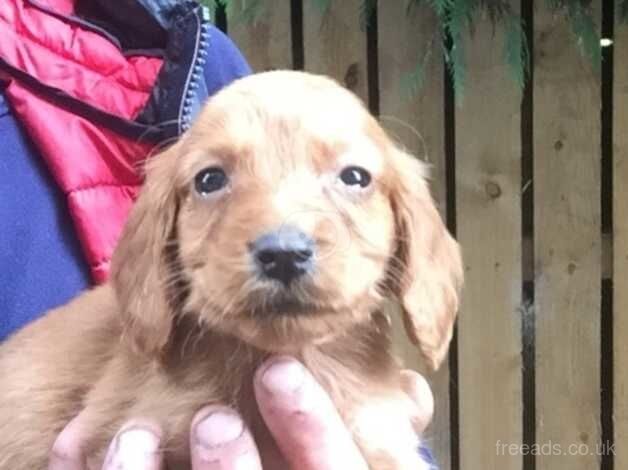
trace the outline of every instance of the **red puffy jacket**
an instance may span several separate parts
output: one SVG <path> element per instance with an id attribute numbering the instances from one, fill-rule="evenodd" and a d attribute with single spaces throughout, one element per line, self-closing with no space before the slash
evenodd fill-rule
<path id="1" fill-rule="evenodd" d="M 76 3 L 72 0 L 1 0 L 0 6 L 0 69 L 11 77 L 6 96 L 67 197 L 70 211 L 94 278 L 98 282 L 106 279 L 111 255 L 141 182 L 140 167 L 143 160 L 160 144 L 174 138 L 187 127 L 194 111 L 206 96 L 200 72 L 205 51 L 208 24 L 206 10 L 191 2 L 159 1 L 159 8 L 146 8 L 147 1 L 125 1 L 123 6 L 114 8 L 109 0 L 97 0 Z"/>

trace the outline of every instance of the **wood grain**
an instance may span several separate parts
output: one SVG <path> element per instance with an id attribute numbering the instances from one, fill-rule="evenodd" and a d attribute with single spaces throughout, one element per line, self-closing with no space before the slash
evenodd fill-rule
<path id="1" fill-rule="evenodd" d="M 276 69 L 289 69 L 293 68 L 291 25 L 291 15 L 290 0 L 276 0 L 271 3 L 264 1 L 260 4 L 262 9 L 257 19 L 253 22 L 245 20 L 242 15 L 242 0 L 233 0 L 236 4 L 228 10 L 230 14 L 228 18 L 229 35 L 235 42 L 243 53 L 254 71 L 258 72 Z"/>
<path id="2" fill-rule="evenodd" d="M 407 17 L 404 2 L 394 2 L 378 11 L 379 51 L 380 121 L 384 128 L 409 151 L 431 165 L 432 191 L 440 207 L 441 216 L 445 217 L 446 196 L 444 141 L 444 103 L 443 64 L 438 51 L 425 68 L 425 84 L 413 96 L 402 84 L 422 58 L 424 52 L 420 48 L 401 47 L 406 44 L 426 44 L 431 40 L 438 39 L 435 18 L 424 9 L 413 9 Z M 438 372 L 428 377 L 435 397 L 435 411 L 434 418 L 426 437 L 442 470 L 451 470 L 450 456 L 451 444 L 449 388 L 450 378 L 448 365 L 446 361 Z M 395 345 L 407 366 L 416 370 L 423 370 L 423 364 L 415 346 L 408 341 L 402 324 L 396 316 L 395 327 Z"/>
<path id="3" fill-rule="evenodd" d="M 521 321 L 522 283 L 521 257 L 522 247 L 521 214 L 521 121 L 520 108 L 521 96 L 503 59 L 502 42 L 493 33 L 490 20 L 478 21 L 475 34 L 466 37 L 468 65 L 467 83 L 463 102 L 456 110 L 456 217 L 459 240 L 462 246 L 465 266 L 465 286 L 458 328 L 460 437 L 460 469 L 481 469 L 522 470 L 521 454 L 508 452 L 502 445 L 522 444 L 522 362 Z M 512 6 L 515 10 L 519 7 L 513 0 Z"/>
<path id="4" fill-rule="evenodd" d="M 615 440 L 617 444 L 615 451 L 614 463 L 616 469 L 628 468 L 628 449 L 625 444 L 625 438 L 628 434 L 628 291 L 628 215 L 628 30 L 624 27 L 616 27 L 614 42 L 613 119 L 614 140 L 613 151 L 613 235 L 614 239 L 613 254 L 614 313 L 613 318 L 614 350 L 613 354 L 614 386 L 613 396 Z"/>
<path id="5" fill-rule="evenodd" d="M 303 6 L 304 14 L 303 25 L 305 70 L 312 72 L 331 76 L 353 91 L 367 103 L 368 97 L 368 88 L 366 34 L 360 26 L 359 13 L 361 0 L 354 0 L 332 1 L 328 9 L 323 11 L 315 5 L 316 2 L 305 0 Z"/>
<path id="6" fill-rule="evenodd" d="M 553 444 L 555 451 L 537 457 L 537 470 L 591 470 L 599 468 L 599 459 L 594 448 L 600 439 L 600 301 L 601 278 L 600 129 L 600 79 L 587 58 L 583 57 L 574 43 L 569 23 L 558 19 L 543 7 L 536 7 L 535 18 L 534 140 L 534 184 L 536 351 L 536 440 L 539 445 Z M 589 446 L 592 455 L 571 455 L 580 443 Z"/>

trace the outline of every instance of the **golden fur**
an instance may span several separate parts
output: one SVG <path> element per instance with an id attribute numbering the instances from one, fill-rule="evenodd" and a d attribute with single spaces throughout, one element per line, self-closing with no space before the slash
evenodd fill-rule
<path id="1" fill-rule="evenodd" d="M 148 417 L 163 425 L 164 449 L 170 469 L 189 468 L 188 432 L 192 415 L 205 404 L 221 403 L 238 408 L 261 443 L 270 442 L 253 403 L 251 378 L 257 365 L 271 353 L 288 353 L 303 361 L 330 394 L 374 470 L 405 468 L 413 462 L 387 448 L 380 429 L 367 429 L 369 403 L 402 403 L 398 363 L 392 358 L 388 323 L 379 311 L 386 297 L 400 300 L 408 333 L 433 368 L 443 360 L 451 337 L 462 277 L 459 247 L 445 229 L 429 193 L 423 164 L 396 147 L 356 97 L 329 79 L 298 72 L 270 72 L 238 80 L 211 99 L 188 134 L 148 163 L 146 181 L 115 252 L 110 282 L 84 294 L 23 329 L 0 346 L 0 468 L 14 470 L 44 469 L 54 439 L 74 415 L 92 432 L 87 448 L 96 463 L 118 428 L 129 418 Z M 309 311 L 281 314 L 265 301 L 278 288 L 253 276 L 247 245 L 261 234 L 289 222 L 314 238 L 319 254 L 315 273 L 292 293 Z M 230 181 L 226 189 L 201 197 L 193 190 L 194 174 L 210 165 L 223 167 Z M 341 184 L 337 174 L 348 165 L 360 165 L 372 174 L 372 184 L 360 191 Z"/>

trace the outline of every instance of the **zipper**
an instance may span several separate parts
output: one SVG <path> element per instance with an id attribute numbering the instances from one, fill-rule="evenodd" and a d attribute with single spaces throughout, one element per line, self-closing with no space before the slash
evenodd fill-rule
<path id="1" fill-rule="evenodd" d="M 209 31 L 211 23 L 210 12 L 208 8 L 204 6 L 200 6 L 200 15 L 196 14 L 195 16 L 198 23 L 196 44 L 193 57 L 184 88 L 184 92 L 179 115 L 179 121 L 180 133 L 186 131 L 190 128 L 192 117 L 193 106 L 197 98 L 197 91 L 199 87 L 199 83 L 203 78 L 204 66 L 206 62 L 207 51 L 209 44 Z"/>

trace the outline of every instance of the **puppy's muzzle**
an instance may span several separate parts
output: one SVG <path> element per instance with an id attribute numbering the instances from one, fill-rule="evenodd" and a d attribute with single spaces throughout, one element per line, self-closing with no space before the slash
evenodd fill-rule
<path id="1" fill-rule="evenodd" d="M 294 227 L 284 226 L 277 230 L 264 234 L 249 245 L 254 261 L 262 277 L 271 280 L 278 281 L 287 287 L 300 277 L 311 272 L 314 267 L 314 241 L 307 235 Z"/>

